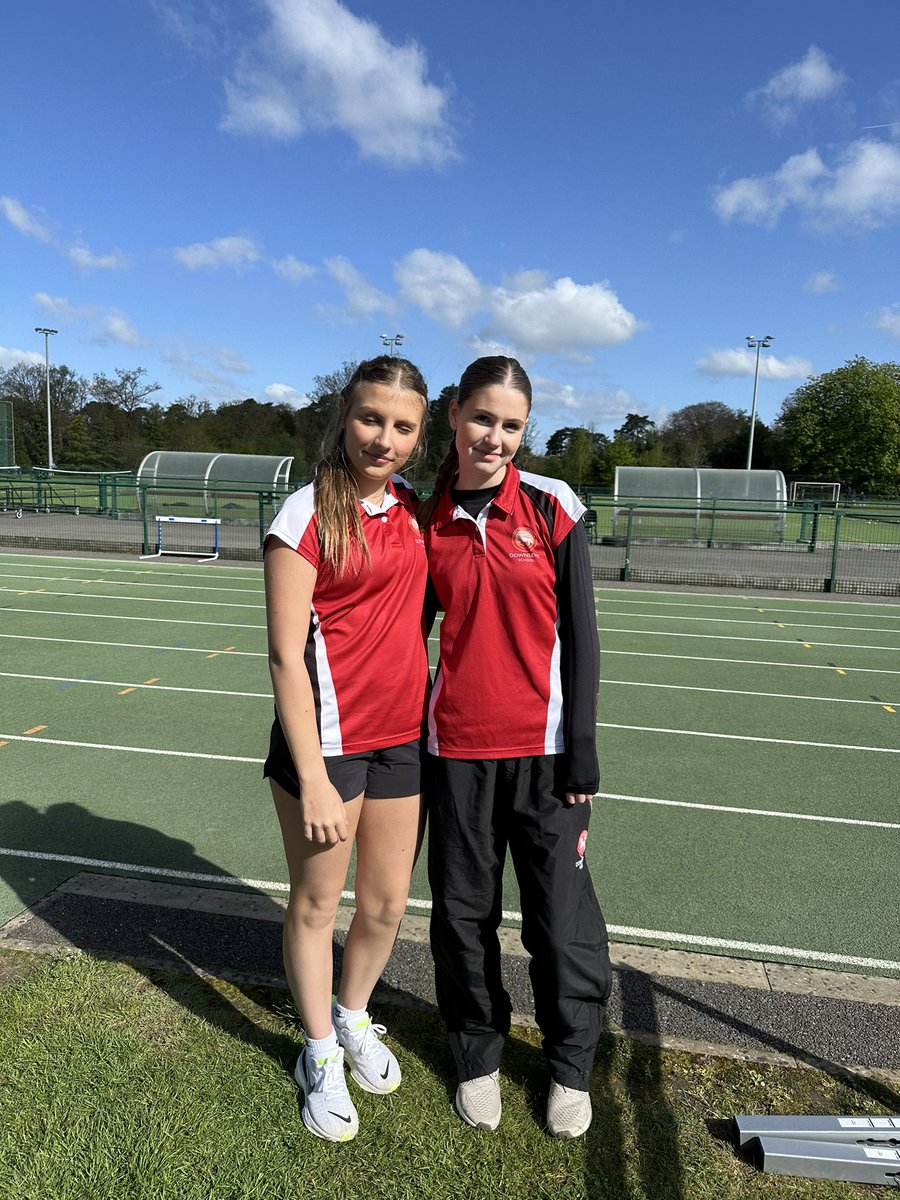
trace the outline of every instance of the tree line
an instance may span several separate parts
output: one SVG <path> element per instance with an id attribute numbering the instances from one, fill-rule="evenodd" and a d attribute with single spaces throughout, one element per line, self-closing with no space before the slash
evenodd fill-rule
<path id="1" fill-rule="evenodd" d="M 307 477 L 317 459 L 341 391 L 357 365 L 345 362 L 339 370 L 316 377 L 307 401 L 302 407 L 247 398 L 214 406 L 192 394 L 163 406 L 155 398 L 161 387 L 148 379 L 145 368 L 116 369 L 113 376 L 97 373 L 89 381 L 64 364 L 50 367 L 50 392 L 54 458 L 59 468 L 79 470 L 133 470 L 146 453 L 157 449 L 294 456 L 293 478 Z M 837 482 L 854 491 L 888 495 L 900 494 L 900 363 L 873 363 L 859 356 L 839 368 L 810 379 L 786 398 L 772 427 L 756 420 L 753 467 L 779 469 L 795 477 Z M 529 430 L 517 459 L 524 468 L 564 479 L 575 487 L 610 487 L 619 465 L 744 468 L 750 429 L 750 415 L 715 400 L 686 406 L 668 415 L 659 425 L 645 415 L 630 413 L 610 437 L 589 426 L 567 426 L 555 430 L 540 453 Z M 42 365 L 17 364 L 0 373 L 0 398 L 13 401 L 18 466 L 47 465 L 46 376 Z M 458 389 L 451 384 L 429 403 L 425 456 L 410 474 L 421 480 L 431 479 L 450 442 L 447 410 Z"/>

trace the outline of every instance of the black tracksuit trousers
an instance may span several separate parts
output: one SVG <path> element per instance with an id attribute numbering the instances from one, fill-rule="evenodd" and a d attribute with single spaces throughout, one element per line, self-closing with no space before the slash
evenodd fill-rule
<path id="1" fill-rule="evenodd" d="M 498 928 L 501 920 L 503 869 L 508 846 L 520 888 L 523 945 L 531 957 L 530 970 L 536 1017 L 553 1080 L 566 1086 L 587 1090 L 611 985 L 607 932 L 583 853 L 591 808 L 586 804 L 566 805 L 561 755 L 491 760 L 462 760 L 428 757 L 429 874 L 433 905 L 431 931 L 438 1004 L 447 1029 L 461 1082 L 498 1069 L 504 1040 L 510 1029 L 511 1002 L 501 980 Z"/>

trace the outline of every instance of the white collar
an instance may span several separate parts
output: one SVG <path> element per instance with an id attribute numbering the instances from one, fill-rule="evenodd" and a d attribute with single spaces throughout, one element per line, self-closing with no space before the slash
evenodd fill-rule
<path id="1" fill-rule="evenodd" d="M 382 515 L 387 512 L 390 508 L 399 502 L 388 487 L 385 494 L 382 505 L 378 506 L 366 499 L 360 498 L 360 503 L 368 516 Z"/>

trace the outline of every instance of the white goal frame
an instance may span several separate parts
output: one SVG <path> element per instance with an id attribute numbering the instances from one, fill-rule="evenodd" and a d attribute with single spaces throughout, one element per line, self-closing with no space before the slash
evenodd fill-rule
<path id="1" fill-rule="evenodd" d="M 814 503 L 818 502 L 832 505 L 836 507 L 840 499 L 841 484 L 836 482 L 798 481 L 793 481 L 790 488 L 790 499 L 792 504 L 803 503 Z"/>
<path id="2" fill-rule="evenodd" d="M 163 515 L 156 514 L 154 518 L 157 529 L 157 551 L 152 554 L 142 554 L 139 558 L 143 560 L 160 558 L 164 555 L 169 555 L 196 558 L 200 564 L 217 560 L 219 556 L 219 527 L 221 523 L 221 518 L 192 517 Z M 213 527 L 213 554 L 205 556 L 193 550 L 171 549 L 165 548 L 163 544 L 163 528 L 169 524 L 191 524 Z"/>

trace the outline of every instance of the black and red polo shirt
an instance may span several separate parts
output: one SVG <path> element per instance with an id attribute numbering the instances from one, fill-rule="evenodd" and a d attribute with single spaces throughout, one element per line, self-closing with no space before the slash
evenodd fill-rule
<path id="1" fill-rule="evenodd" d="M 596 703 L 599 651 L 587 544 L 580 521 L 585 509 L 571 488 L 562 481 L 516 470 L 511 464 L 495 498 L 474 518 L 448 492 L 443 494 L 425 533 L 432 587 L 445 614 L 440 629 L 440 659 L 429 704 L 428 727 L 430 753 L 446 758 L 504 758 L 564 753 L 573 755 L 571 787 L 594 791 L 598 785 L 595 740 Z M 572 532 L 576 531 L 575 553 L 568 553 Z"/>
<path id="2" fill-rule="evenodd" d="M 401 475 L 390 478 L 382 508 L 360 499 L 360 515 L 372 562 L 339 577 L 330 565 L 322 562 L 313 483 L 299 490 L 287 499 L 267 532 L 301 554 L 317 571 L 304 655 L 314 692 L 322 756 L 350 754 L 406 743 L 420 736 L 428 683 L 428 665 L 421 624 L 427 569 L 423 538 L 415 516 L 416 495 Z"/>

